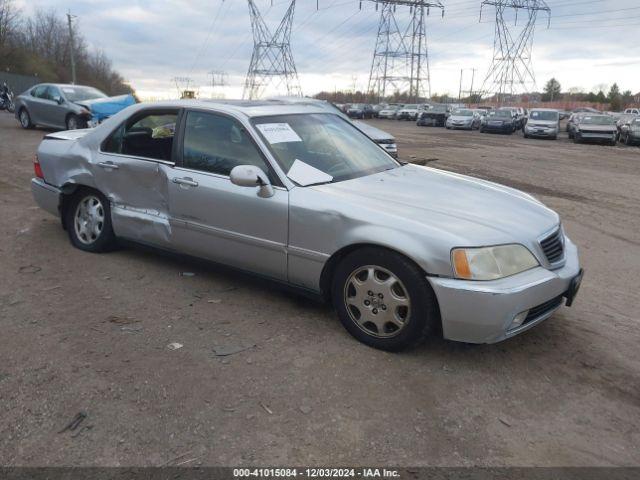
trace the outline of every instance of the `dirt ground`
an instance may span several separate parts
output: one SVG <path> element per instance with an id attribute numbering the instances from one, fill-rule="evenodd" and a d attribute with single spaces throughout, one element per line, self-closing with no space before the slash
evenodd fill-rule
<path id="1" fill-rule="evenodd" d="M 576 303 L 525 334 L 496 345 L 473 346 L 436 339 L 406 354 L 389 354 L 369 348 L 351 339 L 328 308 L 244 275 L 132 246 L 107 255 L 91 255 L 72 248 L 58 220 L 37 209 L 30 195 L 32 160 L 43 130 L 23 131 L 9 114 L 0 113 L 0 266 L 0 465 L 335 465 L 458 466 L 481 465 L 601 466 L 640 465 L 640 148 L 571 144 L 565 137 L 555 142 L 414 126 L 413 122 L 371 121 L 397 136 L 402 158 L 507 184 L 532 193 L 561 214 L 568 234 L 579 247 L 586 276 Z M 58 433 L 81 410 L 88 415 L 76 430 Z M 215 356 L 213 347 L 241 347 L 247 350 L 225 357 Z M 178 350 L 166 348 L 173 341 L 184 345 Z"/>

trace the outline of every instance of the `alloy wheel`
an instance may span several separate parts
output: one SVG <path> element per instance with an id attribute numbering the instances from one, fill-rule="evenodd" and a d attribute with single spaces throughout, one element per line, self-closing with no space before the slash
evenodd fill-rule
<path id="1" fill-rule="evenodd" d="M 85 197 L 79 202 L 74 215 L 74 226 L 76 235 L 79 241 L 86 245 L 94 243 L 100 236 L 104 228 L 105 214 L 104 208 L 99 198 L 92 195 Z"/>
<path id="2" fill-rule="evenodd" d="M 344 288 L 344 300 L 347 311 L 352 321 L 367 334 L 381 338 L 395 337 L 407 325 L 411 311 L 411 303 L 407 290 L 401 281 L 393 273 L 386 269 L 378 266 L 369 265 L 357 268 L 349 276 Z"/>

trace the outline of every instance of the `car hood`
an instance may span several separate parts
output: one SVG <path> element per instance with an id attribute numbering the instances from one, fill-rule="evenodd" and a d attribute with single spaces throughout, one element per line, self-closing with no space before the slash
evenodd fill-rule
<path id="1" fill-rule="evenodd" d="M 352 122 L 358 128 L 370 138 L 375 141 L 386 140 L 391 140 L 395 141 L 395 138 L 390 134 L 377 128 L 370 125 L 364 122 L 358 121 L 357 120 Z"/>
<path id="2" fill-rule="evenodd" d="M 465 122 L 474 120 L 472 116 L 450 115 L 449 118 L 450 120 L 455 121 L 461 121 Z"/>
<path id="3" fill-rule="evenodd" d="M 341 182 L 310 187 L 336 197 L 337 201 L 355 205 L 366 217 L 388 222 L 399 228 L 401 222 L 411 223 L 418 229 L 436 230 L 449 237 L 453 246 L 489 245 L 513 242 L 530 243 L 559 224 L 558 215 L 531 196 L 517 190 L 490 182 L 449 172 L 413 165 L 407 165 L 392 170 Z"/>

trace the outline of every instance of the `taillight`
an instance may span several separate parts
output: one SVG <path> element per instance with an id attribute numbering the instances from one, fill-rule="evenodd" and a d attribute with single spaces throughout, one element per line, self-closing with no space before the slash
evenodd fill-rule
<path id="1" fill-rule="evenodd" d="M 37 155 L 34 158 L 34 173 L 36 177 L 44 180 L 44 175 L 40 164 Z"/>

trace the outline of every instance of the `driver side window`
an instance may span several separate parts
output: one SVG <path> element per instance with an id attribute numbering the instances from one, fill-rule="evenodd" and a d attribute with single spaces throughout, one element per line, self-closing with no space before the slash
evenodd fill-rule
<path id="1" fill-rule="evenodd" d="M 262 169 L 265 174 L 269 175 L 270 171 L 260 153 L 242 126 L 229 117 L 215 114 L 195 111 L 191 111 L 187 113 L 184 132 L 183 155 L 183 167 L 187 168 L 221 175 L 228 176 L 233 168 L 240 165 L 252 165 Z"/>
<path id="2" fill-rule="evenodd" d="M 106 153 L 112 153 L 165 161 L 171 161 L 174 136 L 177 118 L 177 111 L 173 112 L 155 112 L 142 116 L 138 116 L 122 125 L 112 133 L 102 145 L 102 151 Z"/>

